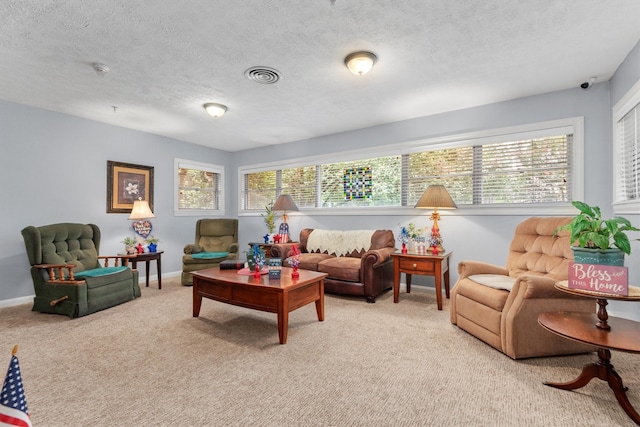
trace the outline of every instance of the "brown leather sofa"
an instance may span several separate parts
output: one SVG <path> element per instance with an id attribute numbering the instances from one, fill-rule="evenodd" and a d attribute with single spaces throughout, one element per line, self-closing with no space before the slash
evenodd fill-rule
<path id="1" fill-rule="evenodd" d="M 591 299 L 574 296 L 556 289 L 554 285 L 557 281 L 566 280 L 568 275 L 568 262 L 573 259 L 568 232 L 553 236 L 556 228 L 569 222 L 572 217 L 531 217 L 517 225 L 510 247 L 505 267 L 474 261 L 461 261 L 458 266 L 459 278 L 451 292 L 450 321 L 454 324 L 514 359 L 589 352 L 594 351 L 593 347 L 578 343 L 555 335 L 541 327 L 537 322 L 538 315 L 544 312 L 569 311 L 595 313 L 595 302 Z"/>
<path id="2" fill-rule="evenodd" d="M 346 231 L 303 229 L 300 233 L 299 242 L 273 245 L 271 249 L 271 257 L 282 258 L 284 266 L 290 266 L 286 260 L 292 247 L 296 244 L 301 254 L 299 268 L 327 273 L 329 277 L 325 278 L 325 291 L 331 293 L 365 296 L 367 301 L 373 303 L 378 294 L 393 287 L 393 262 L 390 255 L 395 251 L 395 242 L 392 230 L 358 230 Z"/>

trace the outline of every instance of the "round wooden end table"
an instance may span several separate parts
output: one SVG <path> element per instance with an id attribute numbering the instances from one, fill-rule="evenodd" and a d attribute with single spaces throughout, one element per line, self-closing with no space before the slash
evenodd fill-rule
<path id="1" fill-rule="evenodd" d="M 598 378 L 608 383 L 620 405 L 627 414 L 636 424 L 640 425 L 640 416 L 628 400 L 622 380 L 611 363 L 611 350 L 615 350 L 633 353 L 640 353 L 640 322 L 614 317 L 609 318 L 606 311 L 607 299 L 626 301 L 640 301 L 640 288 L 629 286 L 629 296 L 614 295 L 568 288 L 567 282 L 558 282 L 555 286 L 558 290 L 597 299 L 598 308 L 597 314 L 569 312 L 545 313 L 539 315 L 538 322 L 541 326 L 555 334 L 571 340 L 596 346 L 598 355 L 598 361 L 585 365 L 581 373 L 575 380 L 564 383 L 545 382 L 545 385 L 565 390 L 574 390 L 585 386 L 592 378 Z"/>

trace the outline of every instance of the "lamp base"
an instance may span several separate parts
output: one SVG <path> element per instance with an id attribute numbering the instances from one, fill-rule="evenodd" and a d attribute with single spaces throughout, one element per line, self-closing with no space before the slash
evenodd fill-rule
<path id="1" fill-rule="evenodd" d="M 290 239 L 289 234 L 289 226 L 286 222 L 282 222 L 279 227 L 278 234 L 280 237 L 280 242 L 278 243 L 288 243 Z"/>
<path id="2" fill-rule="evenodd" d="M 445 253 L 445 249 L 440 245 L 436 245 L 438 246 L 431 246 L 429 249 L 432 255 L 439 255 Z"/>
<path id="3" fill-rule="evenodd" d="M 153 227 L 151 221 L 144 219 L 146 220 L 137 220 L 132 222 L 132 227 L 135 233 L 143 238 L 147 238 L 151 233 Z"/>

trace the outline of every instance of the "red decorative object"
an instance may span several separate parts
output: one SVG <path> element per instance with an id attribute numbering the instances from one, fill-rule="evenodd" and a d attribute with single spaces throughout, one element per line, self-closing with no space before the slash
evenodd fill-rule
<path id="1" fill-rule="evenodd" d="M 256 264 L 255 266 L 255 270 L 253 274 L 253 277 L 257 279 L 260 279 L 261 277 L 261 271 L 260 267 Z"/>
<path id="2" fill-rule="evenodd" d="M 406 246 L 406 242 L 405 244 L 403 241 L 402 246 L 401 252 L 404 254 L 406 254 L 408 251 Z"/>
<path id="3" fill-rule="evenodd" d="M 432 253 L 432 255 L 438 255 L 439 251 L 437 246 L 436 245 L 432 245 L 431 247 L 430 245 L 430 249 Z"/>
<path id="4" fill-rule="evenodd" d="M 289 264 L 293 269 L 291 276 L 294 280 L 295 279 L 299 278 L 298 268 L 300 255 L 300 252 L 297 246 L 297 245 L 294 244 L 288 254 L 289 256 L 288 260 Z"/>
<path id="5" fill-rule="evenodd" d="M 136 245 L 136 249 L 138 254 L 142 254 L 144 253 L 144 249 L 141 243 L 138 243 L 137 247 Z"/>
<path id="6" fill-rule="evenodd" d="M 279 234 L 275 234 L 273 238 L 275 244 L 281 243 L 282 237 L 283 236 Z"/>

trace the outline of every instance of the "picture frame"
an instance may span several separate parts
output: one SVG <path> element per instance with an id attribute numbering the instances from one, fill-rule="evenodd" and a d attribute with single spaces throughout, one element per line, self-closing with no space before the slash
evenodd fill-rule
<path id="1" fill-rule="evenodd" d="M 107 161 L 107 213 L 130 213 L 132 209 L 134 201 L 139 199 L 146 200 L 153 212 L 154 192 L 154 167 L 114 161 Z"/>

